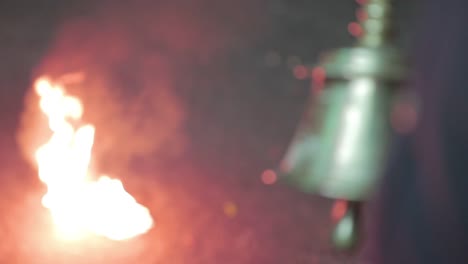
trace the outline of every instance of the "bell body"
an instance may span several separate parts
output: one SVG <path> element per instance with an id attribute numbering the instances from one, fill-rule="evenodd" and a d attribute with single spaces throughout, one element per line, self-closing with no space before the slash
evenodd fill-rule
<path id="1" fill-rule="evenodd" d="M 351 200 L 363 200 L 372 189 L 382 169 L 389 140 L 390 123 L 388 114 L 392 97 L 392 89 L 388 89 L 388 84 L 364 77 L 350 81 L 333 81 L 321 92 L 320 97 L 311 104 L 310 112 L 304 119 L 297 136 L 284 161 L 283 165 L 288 175 L 288 180 L 304 191 L 318 193 L 326 197 Z"/>
<path id="2" fill-rule="evenodd" d="M 390 121 L 391 107 L 398 88 L 405 75 L 405 69 L 398 50 L 390 47 L 374 48 L 357 48 L 341 49 L 326 56 L 322 66 L 326 72 L 326 80 L 321 91 L 313 93 L 311 101 L 306 110 L 305 115 L 294 139 L 283 161 L 281 170 L 286 174 L 285 179 L 303 191 L 318 194 L 335 199 L 343 199 L 351 201 L 359 201 L 366 200 L 378 180 L 385 165 L 385 157 L 389 143 L 391 130 Z"/>
<path id="3" fill-rule="evenodd" d="M 405 79 L 407 70 L 406 64 L 399 51 L 391 42 L 392 32 L 391 27 L 390 0 L 368 0 L 362 1 L 363 7 L 358 11 L 360 31 L 355 47 L 343 48 L 324 54 L 319 67 L 325 72 L 325 79 L 318 79 L 321 90 L 314 89 L 311 95 L 311 99 L 295 136 L 281 164 L 282 178 L 303 191 L 320 195 L 336 200 L 336 204 L 344 203 L 344 213 L 334 219 L 335 226 L 332 236 L 333 243 L 337 249 L 352 249 L 359 241 L 361 207 L 375 187 L 384 169 L 389 146 L 391 130 L 390 119 L 391 108 L 398 94 L 402 83 Z"/>
<path id="4" fill-rule="evenodd" d="M 388 117 L 392 89 L 388 89 L 385 84 L 374 79 L 364 77 L 344 82 L 340 81 L 332 82 L 328 88 L 323 91 L 321 103 L 322 103 L 323 114 L 322 126 L 319 130 L 319 148 L 320 152 L 315 155 L 311 173 L 318 176 L 318 192 L 324 196 L 332 198 L 344 198 L 348 200 L 363 200 L 372 189 L 383 166 L 386 150 L 388 146 L 390 129 Z"/>

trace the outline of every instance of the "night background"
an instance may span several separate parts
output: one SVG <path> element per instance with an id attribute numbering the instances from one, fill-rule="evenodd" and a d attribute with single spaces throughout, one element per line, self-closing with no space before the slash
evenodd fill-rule
<path id="1" fill-rule="evenodd" d="M 281 183 L 269 184 L 264 172 L 277 166 L 296 129 L 309 93 L 310 79 L 293 74 L 295 66 L 316 64 L 321 52 L 354 43 L 346 26 L 355 19 L 356 2 L 341 0 L 271 0 L 217 1 L 213 0 L 171 1 L 48 1 L 4 1 L 0 2 L 1 172 L 0 263 L 121 263 L 260 263 L 362 263 L 353 257 L 334 252 L 329 245 L 331 201 L 301 193 Z M 91 246 L 74 250 L 49 247 L 36 239 L 41 232 L 46 232 L 48 223 L 40 203 L 44 188 L 28 158 L 37 126 L 34 122 L 37 110 L 28 106 L 32 82 L 43 74 L 56 78 L 75 72 L 85 73 L 84 84 L 71 88 L 70 92 L 83 98 L 86 119 L 96 124 L 95 163 L 100 169 L 122 180 L 128 191 L 149 208 L 156 222 L 155 228 L 135 241 L 112 243 L 104 250 Z M 400 35 L 398 45 L 407 50 L 416 9 L 410 1 L 396 1 L 395 17 Z"/>

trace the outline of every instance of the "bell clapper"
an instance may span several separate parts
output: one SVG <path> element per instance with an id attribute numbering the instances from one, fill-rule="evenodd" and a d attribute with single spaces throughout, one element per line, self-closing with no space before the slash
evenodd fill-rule
<path id="1" fill-rule="evenodd" d="M 334 224 L 331 237 L 333 246 L 335 248 L 342 251 L 349 251 L 355 248 L 359 242 L 360 236 L 361 211 L 362 203 L 355 201 L 350 201 L 336 200 L 332 212 L 332 216 Z"/>

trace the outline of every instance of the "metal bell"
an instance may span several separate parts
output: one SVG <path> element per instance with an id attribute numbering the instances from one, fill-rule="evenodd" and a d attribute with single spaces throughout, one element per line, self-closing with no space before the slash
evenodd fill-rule
<path id="1" fill-rule="evenodd" d="M 281 164 L 281 169 L 287 181 L 305 192 L 318 194 L 332 199 L 352 201 L 347 214 L 341 220 L 354 224 L 352 230 L 358 230 L 358 210 L 360 202 L 365 201 L 373 189 L 383 168 L 391 134 L 390 113 L 393 101 L 401 83 L 405 78 L 406 68 L 399 50 L 390 43 L 390 0 L 370 0 L 362 6 L 360 13 L 365 15 L 361 17 L 360 26 L 362 33 L 354 47 L 344 48 L 325 54 L 322 61 L 317 67 L 326 74 L 324 80 L 314 80 L 316 85 L 312 92 L 310 100 L 296 135 Z M 353 243 L 340 243 L 356 235 L 348 232 L 344 235 L 333 235 L 335 246 L 350 248 Z M 338 220 L 334 234 L 342 234 L 338 230 L 344 224 Z M 322 83 L 322 87 L 317 87 L 318 82 Z"/>

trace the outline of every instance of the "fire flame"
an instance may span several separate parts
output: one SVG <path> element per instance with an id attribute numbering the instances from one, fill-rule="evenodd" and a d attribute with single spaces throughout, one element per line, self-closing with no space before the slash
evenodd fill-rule
<path id="1" fill-rule="evenodd" d="M 132 238 L 147 232 L 153 225 L 153 220 L 148 209 L 136 201 L 130 194 L 126 192 L 120 180 L 114 179 L 104 175 L 97 178 L 92 175 L 89 168 L 94 140 L 95 127 L 90 124 L 78 125 L 83 113 L 83 105 L 79 99 L 66 94 L 63 85 L 52 82 L 43 76 L 37 80 L 34 87 L 40 99 L 39 105 L 42 112 L 46 115 L 52 135 L 48 141 L 37 149 L 36 156 L 39 178 L 47 187 L 47 193 L 43 196 L 42 203 L 50 212 L 55 226 L 63 237 L 69 239 L 79 239 L 91 234 L 105 237 L 112 240 L 123 240 Z"/>

